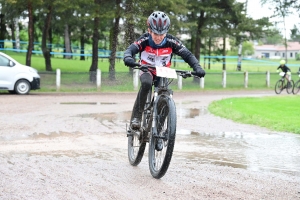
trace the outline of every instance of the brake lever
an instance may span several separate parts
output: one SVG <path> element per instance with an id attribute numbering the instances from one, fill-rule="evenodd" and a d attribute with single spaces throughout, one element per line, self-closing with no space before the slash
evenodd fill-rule
<path id="1" fill-rule="evenodd" d="M 189 72 L 182 72 L 181 75 L 185 80 L 187 77 L 191 77 L 191 73 Z"/>

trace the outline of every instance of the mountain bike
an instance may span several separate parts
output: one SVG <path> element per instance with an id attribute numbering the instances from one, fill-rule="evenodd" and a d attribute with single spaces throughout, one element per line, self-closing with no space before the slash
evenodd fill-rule
<path id="1" fill-rule="evenodd" d="M 148 65 L 142 65 L 133 69 L 136 69 L 146 71 L 150 68 L 155 68 L 157 76 L 161 78 L 157 87 L 153 86 L 149 93 L 148 92 L 146 103 L 143 112 L 141 122 L 141 128 L 138 130 L 134 130 L 126 126 L 128 141 L 128 157 L 130 165 L 136 166 L 140 163 L 143 157 L 146 145 L 146 143 L 149 143 L 148 157 L 149 167 L 152 176 L 157 179 L 163 177 L 167 171 L 172 157 L 175 142 L 176 132 L 176 126 L 177 120 L 175 103 L 172 97 L 174 92 L 169 87 L 170 83 L 179 75 L 185 78 L 195 76 L 195 72 L 171 69 L 166 67 L 156 67 Z"/>
<path id="2" fill-rule="evenodd" d="M 286 83 L 286 79 L 284 75 L 285 74 L 284 72 L 280 72 L 279 74 L 281 77 L 282 78 L 278 80 L 275 85 L 275 92 L 276 94 L 280 94 L 282 91 L 282 90 L 286 89 L 286 90 L 288 94 L 292 93 L 294 86 L 294 82 L 295 81 L 291 80 L 290 81 Z"/>
<path id="3" fill-rule="evenodd" d="M 299 80 L 294 84 L 293 93 L 293 94 L 297 94 L 299 92 L 300 88 L 300 71 L 298 71 Z"/>

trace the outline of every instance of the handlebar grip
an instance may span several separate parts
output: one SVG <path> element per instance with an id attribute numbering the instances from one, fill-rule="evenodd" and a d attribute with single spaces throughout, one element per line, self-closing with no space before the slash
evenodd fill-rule
<path id="1" fill-rule="evenodd" d="M 140 67 L 141 65 L 140 64 L 135 62 L 135 63 L 132 64 L 132 66 L 136 67 Z"/>

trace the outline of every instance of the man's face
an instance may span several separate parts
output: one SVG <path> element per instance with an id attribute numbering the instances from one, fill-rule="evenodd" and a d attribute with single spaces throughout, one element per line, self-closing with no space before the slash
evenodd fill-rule
<path id="1" fill-rule="evenodd" d="M 157 34 L 153 32 L 148 28 L 148 32 L 149 32 L 153 40 L 156 45 L 160 44 L 162 42 L 166 35 L 166 33 L 164 34 Z"/>

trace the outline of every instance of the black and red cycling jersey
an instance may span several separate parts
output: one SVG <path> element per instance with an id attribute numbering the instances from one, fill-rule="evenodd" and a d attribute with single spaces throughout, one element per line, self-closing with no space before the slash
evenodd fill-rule
<path id="1" fill-rule="evenodd" d="M 171 34 L 167 34 L 163 42 L 159 45 L 155 45 L 151 39 L 151 35 L 149 33 L 145 33 L 129 46 L 124 53 L 124 57 L 135 57 L 135 55 L 139 53 L 140 59 L 141 64 L 147 64 L 154 65 L 160 67 L 171 67 L 171 61 L 173 53 L 179 56 L 194 69 L 194 72 L 198 66 L 200 68 L 199 62 L 193 54 L 183 45 L 181 41 L 172 35 Z"/>

